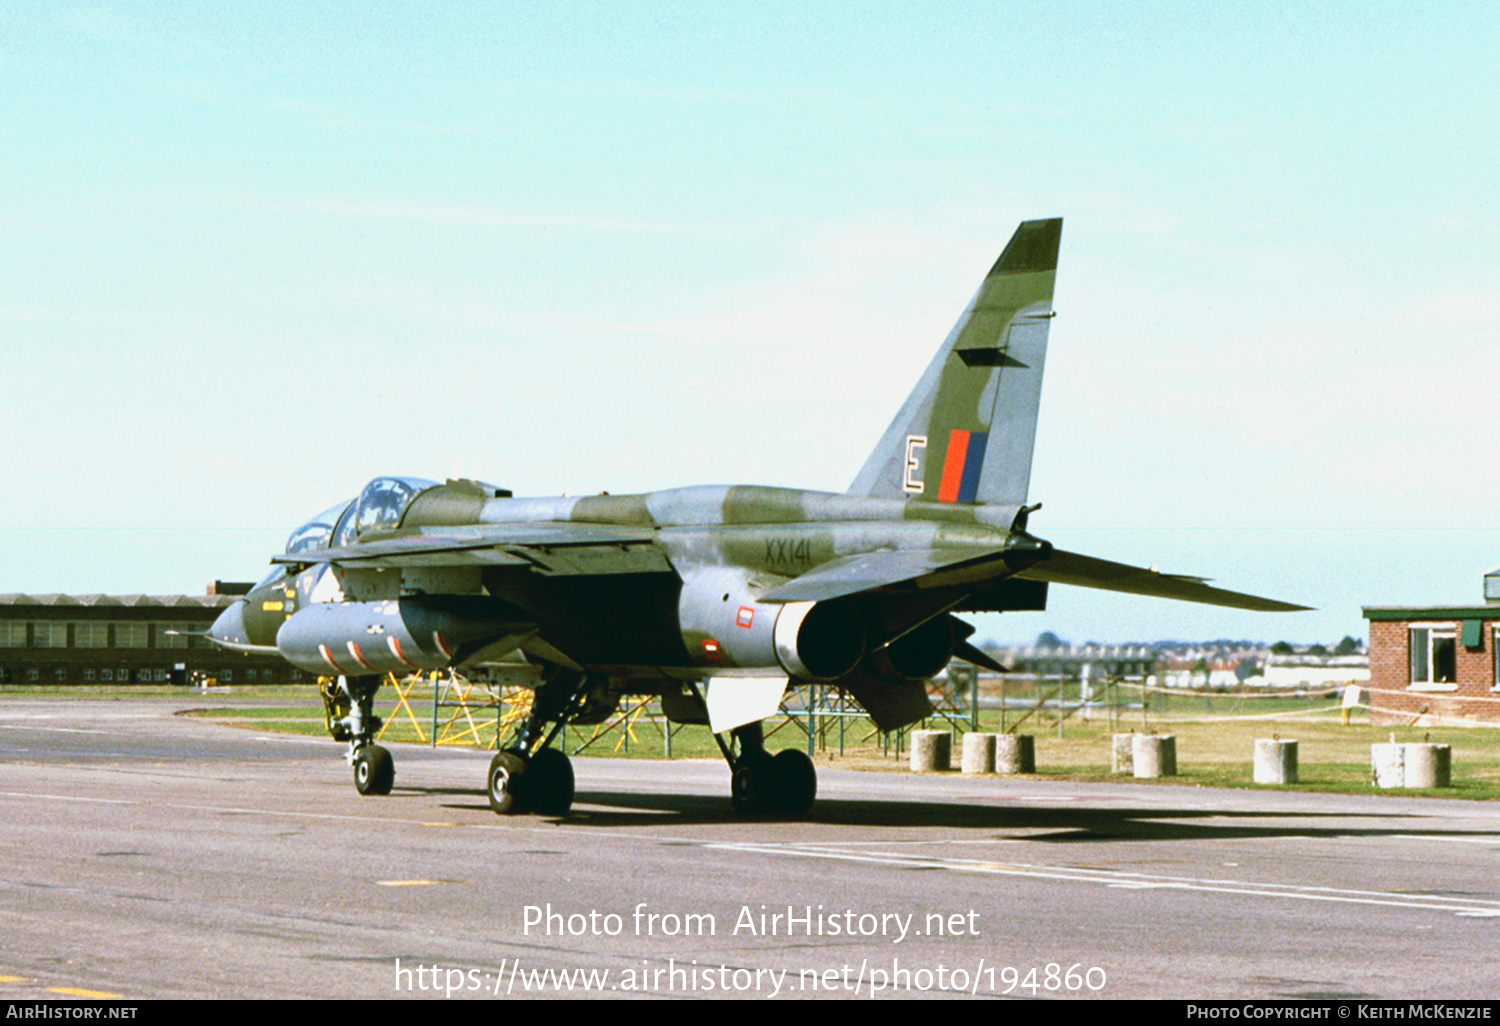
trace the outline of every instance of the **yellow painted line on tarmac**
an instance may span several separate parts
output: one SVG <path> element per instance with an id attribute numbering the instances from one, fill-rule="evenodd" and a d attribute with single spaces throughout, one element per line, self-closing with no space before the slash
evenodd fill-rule
<path id="1" fill-rule="evenodd" d="M 61 987 L 46 988 L 49 993 L 56 993 L 72 997 L 115 1000 L 122 999 L 123 995 L 79 988 Z"/>
<path id="2" fill-rule="evenodd" d="M 0 975 L 0 983 L 28 982 L 29 978 L 18 976 Z"/>
<path id="3" fill-rule="evenodd" d="M 426 886 L 433 886 L 459 884 L 463 881 L 418 879 L 413 880 L 393 880 L 375 881 L 377 885 L 391 887 Z"/>

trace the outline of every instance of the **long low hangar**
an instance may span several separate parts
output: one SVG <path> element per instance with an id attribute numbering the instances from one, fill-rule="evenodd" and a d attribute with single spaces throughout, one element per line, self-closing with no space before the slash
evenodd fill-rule
<path id="1" fill-rule="evenodd" d="M 223 683 L 283 683 L 312 679 L 278 657 L 257 657 L 226 653 L 199 636 L 248 585 L 215 582 L 205 595 L 0 595 L 0 684 L 57 684 L 186 683 L 211 677 Z"/>

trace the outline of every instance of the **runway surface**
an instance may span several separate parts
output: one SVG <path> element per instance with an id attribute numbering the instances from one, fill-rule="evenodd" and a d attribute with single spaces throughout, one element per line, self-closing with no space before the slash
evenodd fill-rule
<path id="1" fill-rule="evenodd" d="M 579 799 L 567 820 L 494 817 L 483 794 L 486 752 L 395 745 L 396 791 L 387 798 L 359 798 L 337 743 L 254 733 L 175 714 L 216 700 L 184 699 L 77 700 L 4 697 L 0 709 L 0 997 L 241 998 L 800 997 L 1001 996 L 1073 998 L 1500 998 L 1493 952 L 1500 940 L 1500 822 L 1492 805 L 1456 801 L 854 772 L 819 766 L 819 802 L 809 822 L 741 821 L 729 811 L 727 770 L 721 763 L 575 759 Z"/>

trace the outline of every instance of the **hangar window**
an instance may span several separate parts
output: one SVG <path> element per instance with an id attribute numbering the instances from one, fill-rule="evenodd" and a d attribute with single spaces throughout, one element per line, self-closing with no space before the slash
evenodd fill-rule
<path id="1" fill-rule="evenodd" d="M 40 648 L 62 648 L 67 646 L 68 624 L 63 622 L 38 621 L 33 624 L 33 647 Z"/>
<path id="2" fill-rule="evenodd" d="M 148 636 L 148 626 L 144 623 L 115 623 L 114 628 L 114 648 L 147 648 Z"/>
<path id="3" fill-rule="evenodd" d="M 0 647 L 11 647 L 18 648 L 25 647 L 27 640 L 27 623 L 23 621 L 2 621 L 0 625 Z"/>
<path id="4" fill-rule="evenodd" d="M 100 621 L 92 622 L 85 621 L 76 623 L 74 627 L 74 646 L 80 648 L 108 648 L 108 623 Z"/>
<path id="5" fill-rule="evenodd" d="M 184 632 L 198 630 L 202 627 L 188 623 L 172 622 L 161 622 L 156 624 L 155 636 L 157 649 L 183 649 L 189 647 L 189 639 L 185 634 L 172 632 Z"/>
<path id="6" fill-rule="evenodd" d="M 1457 631 L 1453 624 L 1409 629 L 1410 683 L 1412 688 L 1451 690 L 1456 687 L 1456 665 Z"/>

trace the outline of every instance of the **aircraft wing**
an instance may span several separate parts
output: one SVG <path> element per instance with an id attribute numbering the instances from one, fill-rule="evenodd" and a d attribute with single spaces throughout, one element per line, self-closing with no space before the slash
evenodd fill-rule
<path id="1" fill-rule="evenodd" d="M 634 529 L 552 523 L 540 523 L 484 527 L 454 528 L 428 532 L 390 532 L 387 536 L 335 548 L 276 555 L 271 562 L 301 566 L 325 563 L 351 569 L 390 569 L 412 567 L 510 566 L 526 567 L 551 576 L 566 575 L 672 572 L 671 565 L 655 545 L 653 532 Z"/>
<path id="2" fill-rule="evenodd" d="M 1202 578 L 1162 573 L 1153 569 L 1140 568 L 1055 549 L 1045 560 L 1018 573 L 1018 578 L 1259 611 L 1300 611 L 1312 608 L 1266 598 L 1210 587 Z"/>

